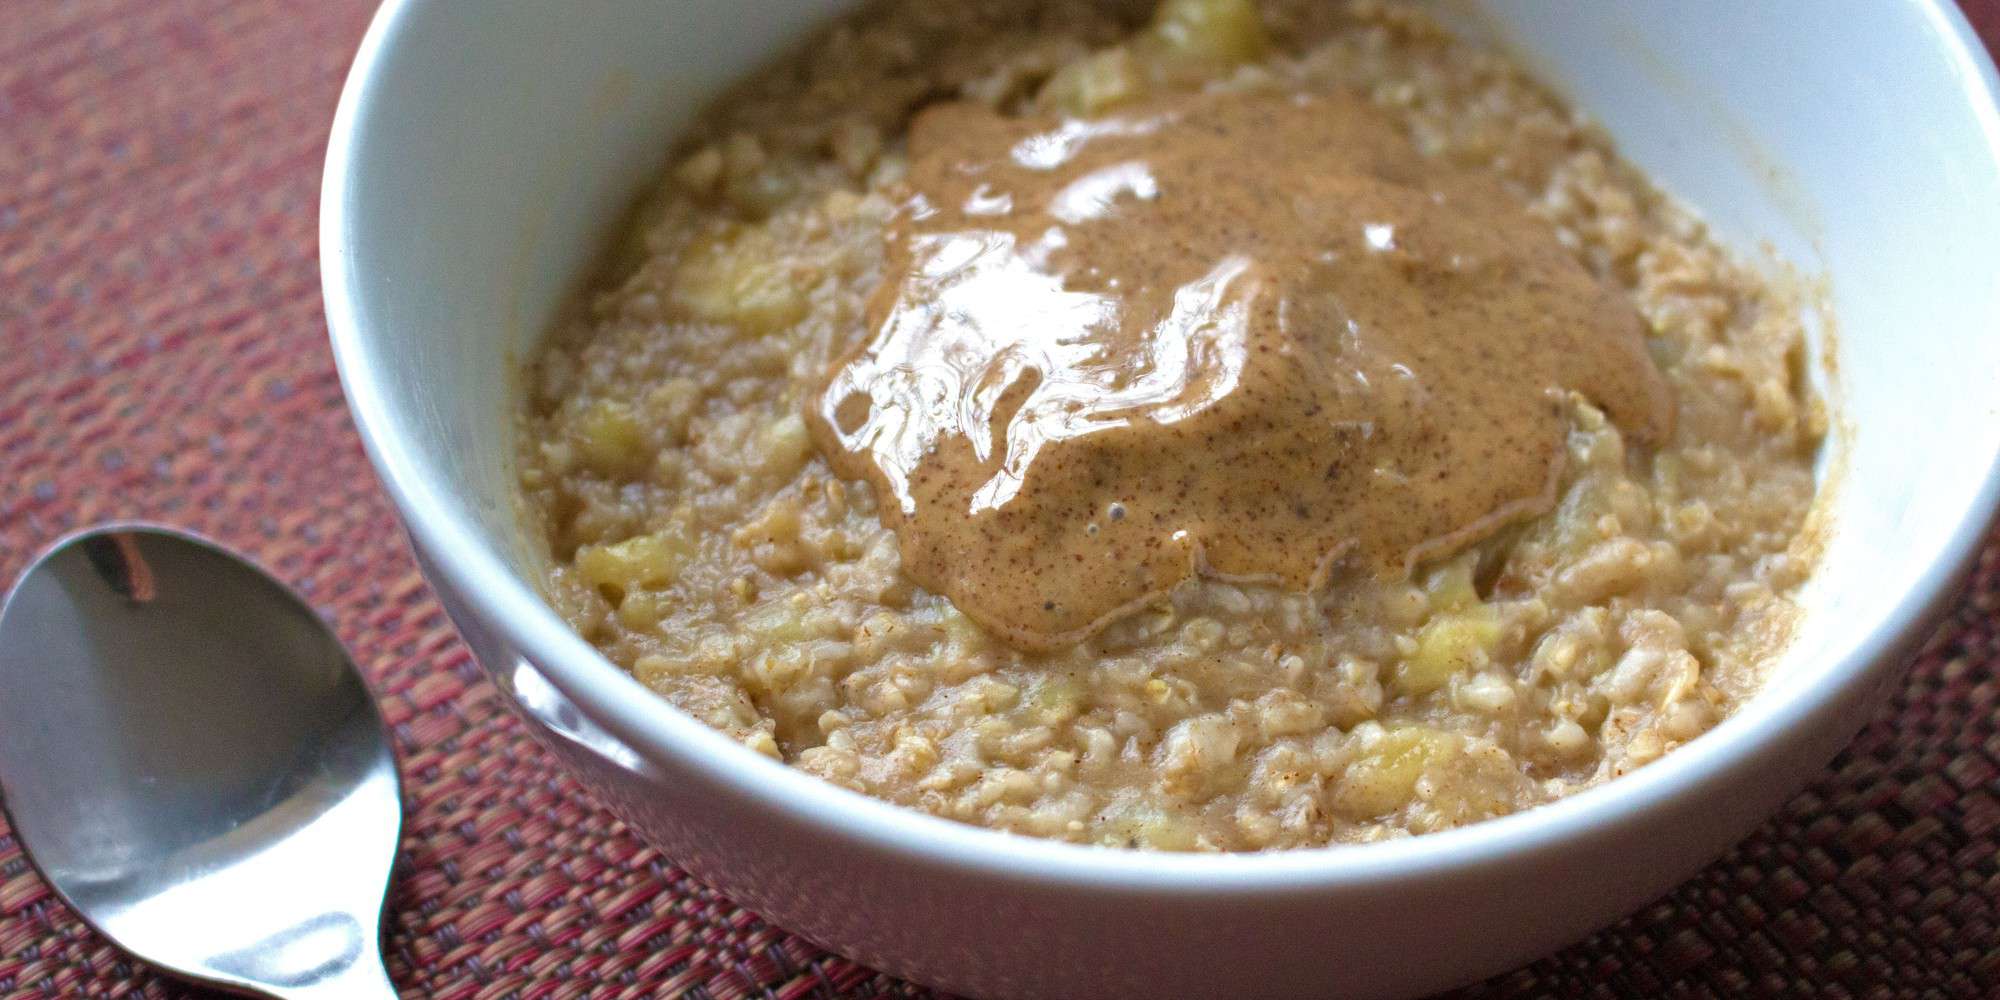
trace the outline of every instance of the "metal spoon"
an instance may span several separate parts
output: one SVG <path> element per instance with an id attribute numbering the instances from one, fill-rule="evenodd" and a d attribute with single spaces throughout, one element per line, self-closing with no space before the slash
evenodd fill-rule
<path id="1" fill-rule="evenodd" d="M 240 558 L 196 537 L 152 527 L 117 525 L 76 534 L 47 551 L 20 579 L 0 610 L 0 801 L 27 856 L 81 918 L 137 958 L 200 983 L 276 998 L 395 997 L 379 956 L 379 920 L 401 822 L 399 783 L 388 735 L 358 673 L 327 626 L 286 588 Z"/>

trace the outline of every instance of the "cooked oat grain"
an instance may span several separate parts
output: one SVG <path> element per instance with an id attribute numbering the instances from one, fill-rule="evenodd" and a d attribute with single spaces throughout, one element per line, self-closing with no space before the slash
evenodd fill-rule
<path id="1" fill-rule="evenodd" d="M 1798 302 L 1718 248 L 1694 217 L 1659 195 L 1594 132 L 1504 58 L 1457 41 L 1402 6 L 1285 1 L 1169 0 L 1158 14 L 1122 3 L 908 3 L 874 3 L 715 105 L 644 206 L 615 270 L 536 362 L 521 430 L 522 486 L 554 556 L 546 587 L 556 609 L 604 652 L 675 704 L 760 751 L 864 793 L 970 823 L 1071 841 L 1163 849 L 1250 850 L 1367 841 L 1446 828 L 1534 806 L 1629 771 L 1699 735 L 1752 693 L 1797 611 L 1787 597 L 1811 565 L 1800 527 L 1816 490 L 1811 465 L 1826 419 L 1806 389 Z M 1653 449 L 1629 441 L 1585 398 L 1569 398 L 1568 460 L 1556 509 L 1400 583 L 1352 573 L 1315 594 L 1197 579 L 1076 646 L 1031 656 L 981 631 L 945 600 L 909 583 L 866 483 L 837 479 L 815 449 L 804 415 L 832 364 L 867 334 L 863 303 L 878 282 L 910 116 L 936 98 L 974 99 L 1005 111 L 1095 114 L 1146 95 L 1194 87 L 1360 93 L 1407 132 L 1421 153 L 1496 176 L 1597 275 L 1628 292 L 1679 406 L 1672 436 Z"/>

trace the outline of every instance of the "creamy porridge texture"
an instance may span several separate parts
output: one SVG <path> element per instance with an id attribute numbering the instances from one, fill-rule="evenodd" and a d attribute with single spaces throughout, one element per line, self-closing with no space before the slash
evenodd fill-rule
<path id="1" fill-rule="evenodd" d="M 1398 5 L 1270 0 L 945 3 L 874 2 L 724 98 L 697 124 L 600 285 L 533 366 L 521 433 L 522 488 L 550 546 L 549 597 L 581 633 L 671 702 L 756 749 L 861 792 L 965 822 L 1086 843 L 1178 850 L 1254 850 L 1368 841 L 1452 827 L 1540 804 L 1630 771 L 1704 732 L 1752 693 L 1798 612 L 1787 596 L 1811 568 L 1804 524 L 1826 417 L 1807 389 L 1798 302 L 1712 244 L 1697 219 L 1656 193 L 1599 136 L 1516 68 Z"/>

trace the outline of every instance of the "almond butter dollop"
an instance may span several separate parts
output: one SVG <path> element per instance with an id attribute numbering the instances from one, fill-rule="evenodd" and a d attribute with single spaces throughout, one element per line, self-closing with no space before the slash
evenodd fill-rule
<path id="1" fill-rule="evenodd" d="M 1550 507 L 1565 456 L 1566 392 L 1582 393 L 1641 443 L 1662 440 L 1674 415 L 1669 391 L 1645 350 L 1642 322 L 1622 294 L 1596 279 L 1497 182 L 1421 156 L 1392 124 L 1360 99 L 1334 93 L 1181 95 L 1094 119 L 1013 118 L 970 103 L 932 106 L 911 127 L 906 199 L 892 228 L 882 283 L 869 304 L 870 337 L 835 366 L 810 415 L 816 441 L 839 473 L 872 482 L 910 577 L 992 631 L 1031 651 L 1075 642 L 1196 574 L 1310 589 L 1339 567 L 1395 576 Z"/>

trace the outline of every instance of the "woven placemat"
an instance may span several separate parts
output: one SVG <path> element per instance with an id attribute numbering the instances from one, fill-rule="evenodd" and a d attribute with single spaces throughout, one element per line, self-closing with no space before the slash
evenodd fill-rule
<path id="1" fill-rule="evenodd" d="M 264 561 L 331 619 L 380 692 L 402 752 L 409 812 L 385 938 L 391 974 L 409 997 L 845 998 L 931 995 L 814 948 L 681 874 L 561 774 L 499 702 L 420 580 L 346 415 L 325 341 L 314 247 L 319 167 L 339 83 L 370 9 L 369 0 L 274 4 L 217 0 L 0 0 L 0 581 L 10 580 L 36 548 L 68 528 L 113 517 L 150 517 L 205 532 Z M 2000 546 L 1983 556 L 1972 587 L 1892 702 L 1818 783 L 1722 860 L 1645 911 L 1561 953 L 1462 993 L 1461 997 L 2000 997 L 2000 659 Z M 136 966 L 83 926 L 40 882 L 0 824 L 0 997 L 198 996 Z M 2000 26 L 2000 0 L 1968 0 L 1989 39 Z"/>

